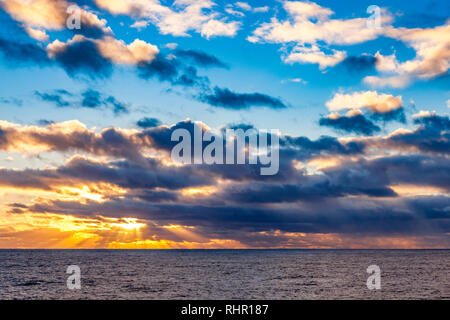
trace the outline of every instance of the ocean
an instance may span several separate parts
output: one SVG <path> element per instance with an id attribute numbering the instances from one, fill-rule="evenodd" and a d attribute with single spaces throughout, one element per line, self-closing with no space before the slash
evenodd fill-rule
<path id="1" fill-rule="evenodd" d="M 198 299 L 333 299 L 450 299 L 450 250 L 0 250 L 0 300 L 17 299 Z M 380 268 L 380 289 L 369 290 L 366 283 L 370 275 L 366 269 L 373 264 Z M 80 289 L 68 290 L 67 280 L 72 274 L 67 274 L 67 267 L 75 264 L 80 270 Z"/>

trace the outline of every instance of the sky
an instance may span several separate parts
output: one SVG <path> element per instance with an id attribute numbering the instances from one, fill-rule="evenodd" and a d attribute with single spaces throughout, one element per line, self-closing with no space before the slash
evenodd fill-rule
<path id="1" fill-rule="evenodd" d="M 223 248 L 450 248 L 450 85 L 450 4 L 446 1 L 252 1 L 244 2 L 195 0 L 0 0 L 0 209 L 0 248 L 218 249 Z M 195 122 L 205 130 L 238 128 L 279 131 L 279 172 L 273 176 L 260 176 L 260 164 L 182 164 L 173 162 L 171 134 L 179 127 L 192 132 Z"/>

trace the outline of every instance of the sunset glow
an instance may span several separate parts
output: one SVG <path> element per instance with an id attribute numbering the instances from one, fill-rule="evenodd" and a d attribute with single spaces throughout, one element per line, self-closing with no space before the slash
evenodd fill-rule
<path id="1" fill-rule="evenodd" d="M 239 248 L 450 248 L 450 75 L 450 22 L 446 1 L 383 2 L 378 4 L 364 0 L 349 4 L 336 1 L 269 0 L 244 2 L 209 1 L 0 0 L 0 248 L 208 249 Z"/>

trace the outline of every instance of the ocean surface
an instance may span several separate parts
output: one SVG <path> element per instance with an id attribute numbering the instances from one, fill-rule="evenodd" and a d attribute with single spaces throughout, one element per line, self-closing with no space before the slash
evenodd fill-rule
<path id="1" fill-rule="evenodd" d="M 171 250 L 0 250 L 0 299 L 215 299 L 450 299 L 450 250 L 207 250 Z M 66 272 L 69 265 L 79 265 L 81 272 L 81 290 L 68 290 L 66 282 L 69 276 Z M 369 276 L 366 270 L 369 265 L 378 265 L 381 270 L 381 290 L 368 290 L 366 283 Z"/>

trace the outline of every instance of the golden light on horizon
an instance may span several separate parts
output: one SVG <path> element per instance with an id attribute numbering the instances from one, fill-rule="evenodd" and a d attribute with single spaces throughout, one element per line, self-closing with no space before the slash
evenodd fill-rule
<path id="1" fill-rule="evenodd" d="M 122 221 L 121 222 L 111 223 L 111 227 L 112 226 L 127 230 L 134 230 L 138 231 L 147 225 L 144 223 L 138 222 L 138 219 L 134 218 L 124 218 L 120 220 Z"/>
<path id="2" fill-rule="evenodd" d="M 215 186 L 206 186 L 204 187 L 198 187 L 186 188 L 181 191 L 182 195 L 187 197 L 204 196 L 208 196 L 218 192 L 218 188 Z"/>
<path id="3" fill-rule="evenodd" d="M 92 200 L 98 202 L 104 202 L 103 195 L 98 193 L 94 193 L 90 190 L 89 186 L 86 185 L 80 188 L 68 187 L 64 187 L 59 190 L 65 195 L 73 196 L 87 199 Z"/>
<path id="4" fill-rule="evenodd" d="M 238 241 L 229 239 L 210 239 L 204 242 L 199 242 L 179 241 L 181 242 L 166 240 L 153 240 L 148 239 L 144 240 L 130 242 L 124 242 L 116 241 L 109 243 L 108 248 L 111 249 L 226 249 L 243 249 L 249 248 Z"/>
<path id="5" fill-rule="evenodd" d="M 341 159 L 337 158 L 332 158 L 329 157 L 325 158 L 317 158 L 312 160 L 307 163 L 307 165 L 319 171 L 325 169 L 338 166 L 342 163 Z"/>
<path id="6" fill-rule="evenodd" d="M 177 229 L 181 228 L 190 229 L 195 229 L 195 227 L 191 226 L 185 226 L 177 225 L 169 224 L 171 225 L 163 226 L 162 227 L 162 228 L 169 229 Z"/>
<path id="7" fill-rule="evenodd" d="M 432 186 L 424 186 L 408 184 L 404 184 L 400 185 L 393 185 L 389 187 L 395 192 L 401 196 L 433 196 L 444 195 L 448 194 L 445 189 Z"/>

